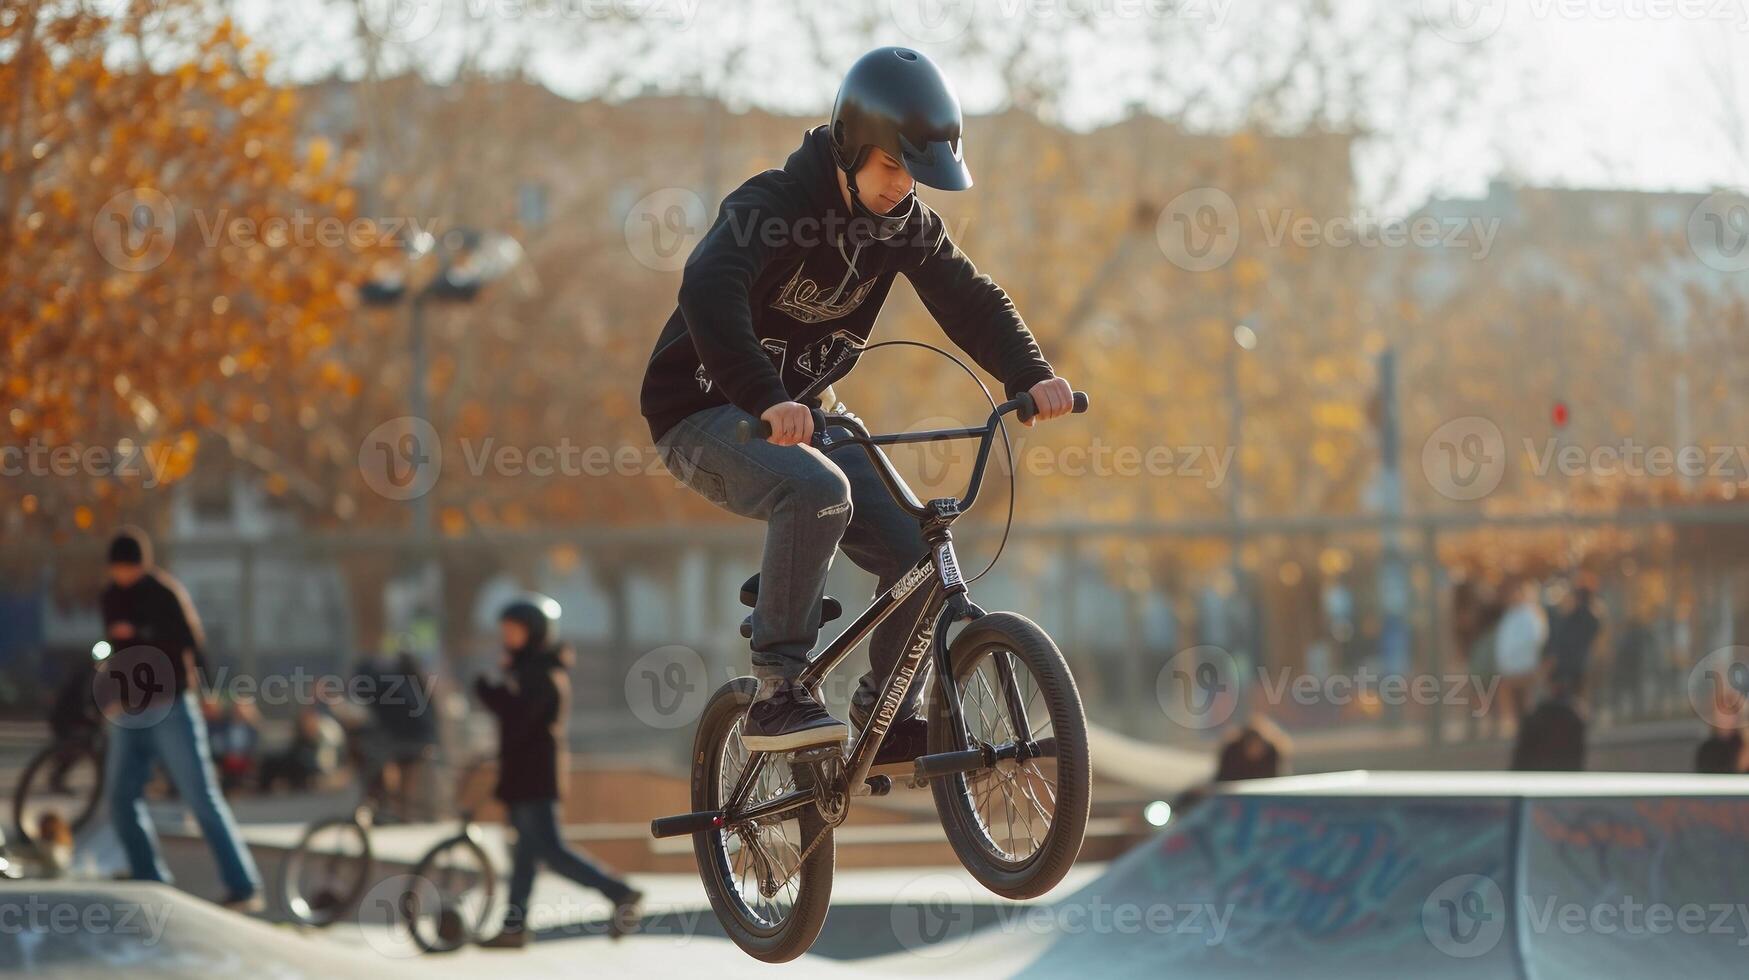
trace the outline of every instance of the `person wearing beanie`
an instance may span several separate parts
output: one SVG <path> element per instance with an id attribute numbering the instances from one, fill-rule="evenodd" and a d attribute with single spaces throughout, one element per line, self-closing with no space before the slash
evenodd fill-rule
<path id="1" fill-rule="evenodd" d="M 260 873 L 241 837 L 214 773 L 206 724 L 197 698 L 205 671 L 202 624 L 183 586 L 153 562 L 150 541 L 141 529 L 128 527 L 115 534 L 108 549 L 108 584 L 99 597 L 105 636 L 114 649 L 96 686 L 99 706 L 111 724 L 104 779 L 111 817 L 135 880 L 172 881 L 157 848 L 142 795 L 156 763 L 162 766 L 191 810 L 213 854 L 227 892 L 224 904 L 250 911 L 263 907 Z"/>

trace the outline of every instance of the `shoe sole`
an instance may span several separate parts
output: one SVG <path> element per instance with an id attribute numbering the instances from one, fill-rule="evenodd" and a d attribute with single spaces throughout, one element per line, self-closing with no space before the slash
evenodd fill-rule
<path id="1" fill-rule="evenodd" d="M 740 737 L 743 745 L 750 751 L 763 752 L 784 752 L 804 748 L 840 744 L 847 738 L 848 730 L 842 723 L 796 732 L 767 736 L 757 736 L 741 733 Z"/>

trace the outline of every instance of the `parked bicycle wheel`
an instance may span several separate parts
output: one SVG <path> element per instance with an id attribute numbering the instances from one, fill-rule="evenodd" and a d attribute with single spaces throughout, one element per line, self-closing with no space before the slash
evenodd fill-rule
<path id="1" fill-rule="evenodd" d="M 990 746 L 998 760 L 994 767 L 930 780 L 940 819 L 958 858 L 979 882 L 997 894 L 1014 899 L 1034 898 L 1055 886 L 1072 867 L 1082 845 L 1090 806 L 1091 778 L 1085 718 L 1079 694 L 1068 667 L 1055 643 L 1033 622 L 1013 613 L 992 613 L 971 622 L 953 642 L 950 654 L 971 746 Z M 931 753 L 954 750 L 947 707 L 937 688 L 930 700 L 929 745 Z"/>
<path id="2" fill-rule="evenodd" d="M 416 945 L 426 953 L 451 952 L 480 938 L 492 909 L 496 890 L 496 869 L 471 828 L 442 842 L 426 853 L 414 870 L 409 888 L 401 895 L 400 912 Z"/>
<path id="3" fill-rule="evenodd" d="M 829 826 L 812 804 L 780 820 L 694 834 L 694 847 L 701 878 L 716 914 L 731 939 L 748 954 L 766 962 L 785 962 L 805 953 L 819 933 L 829 909 L 835 847 Z M 754 678 L 742 677 L 729 682 L 710 698 L 695 734 L 692 805 L 697 812 L 723 808 L 752 757 L 741 743 L 740 732 L 757 687 Z M 767 758 L 748 802 L 757 803 L 798 789 L 787 755 Z M 800 858 L 810 843 L 816 845 L 804 863 Z"/>
<path id="4" fill-rule="evenodd" d="M 12 822 L 20 839 L 32 843 L 43 819 L 51 814 L 58 814 L 75 834 L 84 828 L 95 814 L 103 791 L 103 757 L 98 745 L 84 742 L 65 742 L 52 745 L 39 752 L 27 766 L 14 793 Z"/>
<path id="5" fill-rule="evenodd" d="M 285 911 L 299 924 L 317 928 L 327 927 L 353 913 L 371 883 L 374 864 L 368 829 L 357 816 L 323 820 L 311 825 L 282 865 L 280 876 L 280 897 Z"/>

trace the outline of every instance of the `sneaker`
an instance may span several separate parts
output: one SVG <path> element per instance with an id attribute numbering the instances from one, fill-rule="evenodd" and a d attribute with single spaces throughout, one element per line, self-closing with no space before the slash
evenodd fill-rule
<path id="1" fill-rule="evenodd" d="M 848 733 L 847 727 L 824 710 L 807 690 L 799 684 L 785 682 L 780 684 L 767 696 L 752 702 L 740 738 L 748 751 L 769 752 L 785 752 L 808 747 L 842 743 Z"/>
<path id="2" fill-rule="evenodd" d="M 921 716 L 912 716 L 892 722 L 870 766 L 870 775 L 912 776 L 914 770 L 914 760 L 928 753 L 927 738 L 927 723 Z M 858 731 L 862 729 L 864 723 L 857 723 Z"/>
<path id="3" fill-rule="evenodd" d="M 616 903 L 608 924 L 608 936 L 616 940 L 629 933 L 638 931 L 641 925 L 643 893 L 634 890 L 625 895 Z"/>
<path id="4" fill-rule="evenodd" d="M 505 927 L 490 939 L 480 941 L 477 945 L 483 948 L 492 949 L 522 949 L 528 944 L 528 935 L 526 929 L 522 928 Z"/>

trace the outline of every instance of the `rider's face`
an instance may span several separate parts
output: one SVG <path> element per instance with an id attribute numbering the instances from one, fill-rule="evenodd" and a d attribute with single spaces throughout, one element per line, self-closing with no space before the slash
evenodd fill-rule
<path id="1" fill-rule="evenodd" d="M 914 189 L 914 180 L 901 164 L 885 151 L 875 148 L 870 151 L 863 165 L 857 172 L 858 197 L 864 205 L 876 213 L 885 215 L 894 209 Z"/>
<path id="2" fill-rule="evenodd" d="M 501 640 L 505 650 L 513 652 L 522 648 L 528 640 L 528 632 L 524 624 L 511 620 L 504 620 L 499 623 Z"/>

